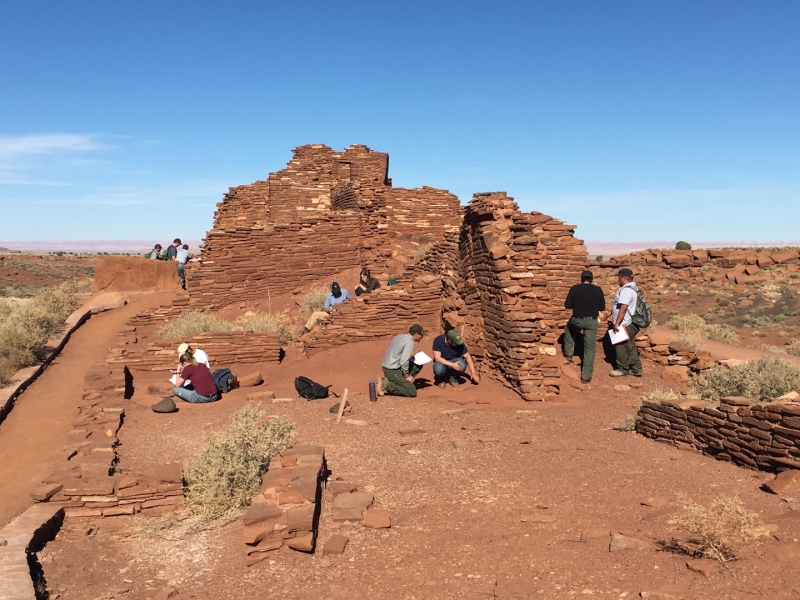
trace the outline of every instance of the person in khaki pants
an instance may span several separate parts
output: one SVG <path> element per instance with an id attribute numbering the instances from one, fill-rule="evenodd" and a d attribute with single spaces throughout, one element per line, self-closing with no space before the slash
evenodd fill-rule
<path id="1" fill-rule="evenodd" d="M 572 364 L 576 338 L 582 334 L 583 338 L 584 353 L 581 368 L 581 381 L 585 384 L 591 381 L 596 350 L 596 343 L 600 312 L 605 310 L 605 301 L 603 292 L 600 287 L 593 284 L 593 275 L 591 271 L 585 269 L 581 275 L 581 283 L 572 286 L 565 301 L 565 308 L 572 309 L 573 315 L 565 326 L 564 339 L 564 354 L 567 361 Z"/>

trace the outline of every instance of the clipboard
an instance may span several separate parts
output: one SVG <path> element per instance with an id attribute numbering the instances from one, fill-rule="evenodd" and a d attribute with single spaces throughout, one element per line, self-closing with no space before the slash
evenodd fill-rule
<path id="1" fill-rule="evenodd" d="M 612 345 L 617 345 L 626 342 L 630 340 L 630 336 L 626 328 L 626 327 L 620 325 L 618 334 L 614 332 L 613 328 L 609 327 L 608 334 Z"/>

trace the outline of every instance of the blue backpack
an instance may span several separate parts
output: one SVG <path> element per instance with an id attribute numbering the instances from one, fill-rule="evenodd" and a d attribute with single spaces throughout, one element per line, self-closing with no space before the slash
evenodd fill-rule
<path id="1" fill-rule="evenodd" d="M 236 375 L 232 373 L 230 369 L 225 368 L 216 370 L 212 373 L 212 377 L 220 394 L 228 392 L 239 387 L 238 384 L 238 380 Z"/>

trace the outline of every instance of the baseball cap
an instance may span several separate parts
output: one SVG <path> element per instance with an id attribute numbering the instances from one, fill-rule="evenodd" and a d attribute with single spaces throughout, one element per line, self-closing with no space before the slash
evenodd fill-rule
<path id="1" fill-rule="evenodd" d="M 447 339 L 458 345 L 462 345 L 464 342 L 463 338 L 457 330 L 451 330 L 446 333 Z"/>
<path id="2" fill-rule="evenodd" d="M 419 335 L 425 336 L 426 334 L 423 327 L 419 324 L 413 324 L 409 329 L 409 333 L 412 335 L 418 334 Z"/>
<path id="3" fill-rule="evenodd" d="M 187 343 L 181 343 L 178 347 L 178 357 L 182 356 L 187 352 L 189 348 L 189 344 Z"/>
<path id="4" fill-rule="evenodd" d="M 623 268 L 619 270 L 618 275 L 618 276 L 627 277 L 633 277 L 633 273 L 631 269 L 627 268 Z"/>

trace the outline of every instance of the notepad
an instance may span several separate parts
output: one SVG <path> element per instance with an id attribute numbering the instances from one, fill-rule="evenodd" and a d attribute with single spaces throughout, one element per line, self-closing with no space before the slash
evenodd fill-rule
<path id="1" fill-rule="evenodd" d="M 420 366 L 428 363 L 432 362 L 432 358 L 422 351 L 419 351 L 413 358 L 415 364 Z"/>
<path id="2" fill-rule="evenodd" d="M 630 336 L 624 326 L 620 326 L 617 333 L 614 332 L 613 328 L 609 328 L 608 332 L 610 340 L 613 346 L 630 340 Z"/>

